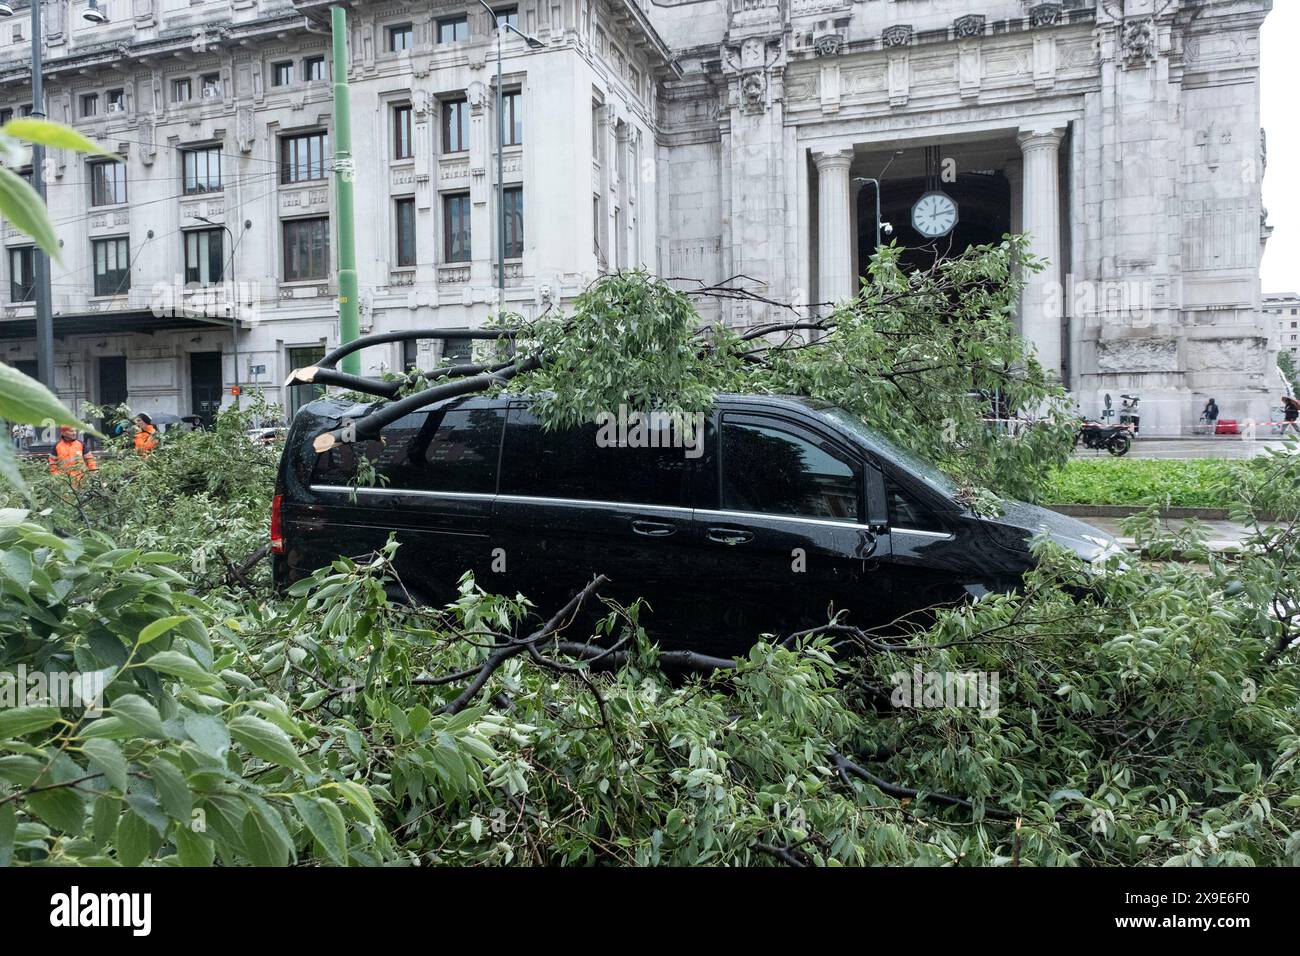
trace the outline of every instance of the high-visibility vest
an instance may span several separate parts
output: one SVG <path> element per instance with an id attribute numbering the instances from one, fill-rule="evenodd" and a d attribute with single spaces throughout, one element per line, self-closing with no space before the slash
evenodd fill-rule
<path id="1" fill-rule="evenodd" d="M 92 471 L 97 470 L 97 463 L 93 454 L 86 452 L 83 443 L 79 440 L 60 439 L 49 458 L 49 470 L 51 474 L 67 474 L 80 475 L 87 469 Z"/>
<path id="2" fill-rule="evenodd" d="M 156 427 L 146 424 L 142 430 L 136 432 L 134 439 L 134 446 L 137 452 L 145 456 L 158 446 L 158 440 L 156 436 Z"/>

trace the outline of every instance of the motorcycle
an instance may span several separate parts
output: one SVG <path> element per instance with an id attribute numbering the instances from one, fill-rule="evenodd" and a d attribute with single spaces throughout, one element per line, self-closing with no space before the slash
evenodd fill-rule
<path id="1" fill-rule="evenodd" d="M 1119 421 L 1121 425 L 1131 425 L 1133 437 L 1137 437 L 1140 431 L 1140 416 L 1139 411 L 1140 397 L 1132 394 L 1122 394 Z"/>
<path id="2" fill-rule="evenodd" d="M 1112 456 L 1120 457 L 1128 453 L 1132 444 L 1132 426 L 1126 424 L 1110 425 L 1092 421 L 1084 421 L 1076 437 L 1076 447 L 1081 441 L 1085 448 L 1096 450 L 1107 450 Z"/>

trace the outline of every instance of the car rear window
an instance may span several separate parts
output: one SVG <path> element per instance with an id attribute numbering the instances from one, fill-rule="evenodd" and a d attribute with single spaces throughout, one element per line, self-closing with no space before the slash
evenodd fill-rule
<path id="1" fill-rule="evenodd" d="M 593 424 L 572 429 L 545 431 L 538 420 L 526 409 L 513 409 L 502 455 L 501 493 L 522 496 L 682 507 L 689 507 L 690 460 L 682 447 L 638 447 L 603 445 L 597 440 L 599 429 Z"/>

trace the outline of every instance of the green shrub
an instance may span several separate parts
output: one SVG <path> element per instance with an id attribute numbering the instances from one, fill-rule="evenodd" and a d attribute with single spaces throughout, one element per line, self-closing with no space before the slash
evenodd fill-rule
<path id="1" fill-rule="evenodd" d="M 1059 504 L 1081 504 L 1221 508 L 1227 507 L 1230 495 L 1226 488 L 1229 484 L 1233 462 L 1219 459 L 1121 459 L 1107 458 L 1074 458 L 1052 473 L 1043 496 L 1043 501 Z"/>

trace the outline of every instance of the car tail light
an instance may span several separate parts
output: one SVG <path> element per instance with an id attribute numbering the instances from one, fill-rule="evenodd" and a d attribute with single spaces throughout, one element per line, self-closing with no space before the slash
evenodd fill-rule
<path id="1" fill-rule="evenodd" d="M 272 553 L 279 554 L 284 553 L 284 542 L 282 530 L 282 519 L 281 515 L 282 503 L 282 496 L 277 494 L 273 496 L 271 515 L 270 544 Z"/>

